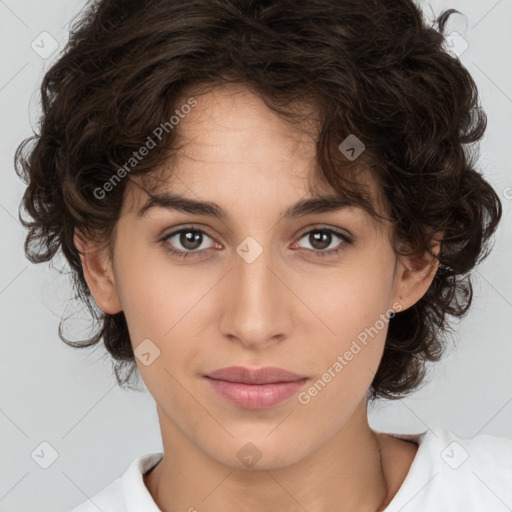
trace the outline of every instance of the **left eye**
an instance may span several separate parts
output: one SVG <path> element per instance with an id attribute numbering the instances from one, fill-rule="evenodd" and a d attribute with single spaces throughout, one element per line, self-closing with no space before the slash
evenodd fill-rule
<path id="1" fill-rule="evenodd" d="M 305 233 L 300 239 L 306 238 L 306 239 L 312 247 L 307 248 L 308 250 L 312 250 L 318 253 L 322 256 L 339 252 L 345 248 L 345 246 L 351 242 L 349 238 L 342 233 L 330 228 L 318 228 Z M 333 236 L 341 240 L 334 249 L 326 250 L 333 243 Z"/>

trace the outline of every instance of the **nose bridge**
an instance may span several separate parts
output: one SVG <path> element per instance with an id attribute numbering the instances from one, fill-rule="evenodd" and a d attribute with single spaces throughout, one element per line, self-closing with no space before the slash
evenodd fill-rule
<path id="1" fill-rule="evenodd" d="M 283 287 L 276 275 L 274 253 L 271 248 L 265 249 L 253 237 L 248 237 L 237 247 L 234 259 L 234 267 L 230 275 L 228 294 L 229 298 L 225 303 L 225 309 L 222 314 L 223 321 L 221 327 L 224 334 L 236 338 L 243 344 L 254 347 L 272 343 L 286 335 L 290 327 Z"/>

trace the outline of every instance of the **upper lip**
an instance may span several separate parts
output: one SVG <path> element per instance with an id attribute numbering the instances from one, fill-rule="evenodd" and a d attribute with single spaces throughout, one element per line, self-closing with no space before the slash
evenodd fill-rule
<path id="1" fill-rule="evenodd" d="M 282 382 L 288 382 L 302 380 L 307 377 L 276 367 L 270 366 L 254 369 L 247 368 L 239 366 L 233 366 L 224 368 L 207 373 L 206 377 L 214 379 L 247 384 L 264 384 Z"/>

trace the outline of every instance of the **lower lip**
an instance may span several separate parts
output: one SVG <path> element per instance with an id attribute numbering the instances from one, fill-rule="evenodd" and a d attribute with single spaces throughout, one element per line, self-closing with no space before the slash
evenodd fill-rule
<path id="1" fill-rule="evenodd" d="M 263 409 L 272 407 L 280 403 L 298 392 L 304 385 L 308 379 L 306 378 L 297 381 L 262 384 L 249 384 L 237 383 L 214 379 L 206 377 L 207 381 L 214 390 L 228 401 L 236 406 L 249 409 Z"/>

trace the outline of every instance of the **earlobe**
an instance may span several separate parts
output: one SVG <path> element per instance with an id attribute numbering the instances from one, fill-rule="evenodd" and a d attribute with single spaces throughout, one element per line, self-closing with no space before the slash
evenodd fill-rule
<path id="1" fill-rule="evenodd" d="M 98 307 L 104 312 L 110 314 L 119 313 L 122 309 L 118 295 L 111 261 L 107 249 L 100 246 L 88 236 L 82 232 L 75 230 L 74 239 L 75 245 L 79 252 L 80 257 L 85 278 L 92 295 Z"/>

